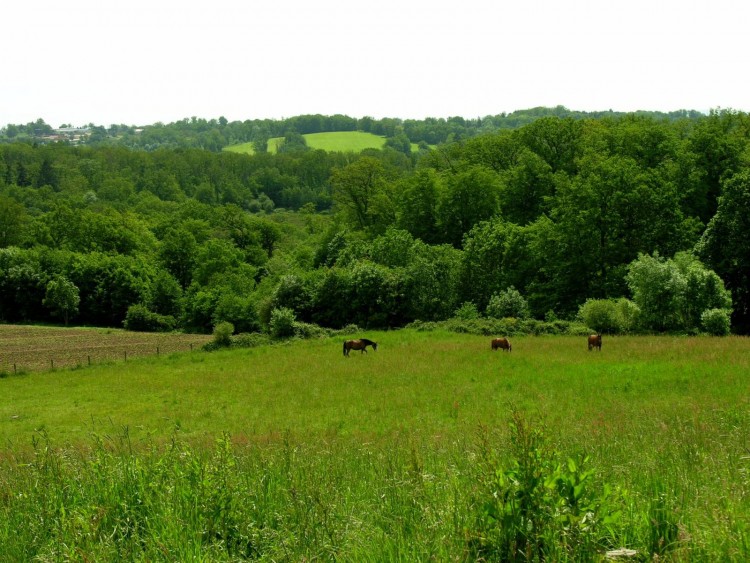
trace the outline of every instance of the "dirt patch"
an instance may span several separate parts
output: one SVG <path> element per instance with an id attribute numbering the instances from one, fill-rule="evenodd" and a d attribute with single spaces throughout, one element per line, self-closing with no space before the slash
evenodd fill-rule
<path id="1" fill-rule="evenodd" d="M 166 354 L 196 350 L 213 338 L 208 335 L 202 335 L 175 333 L 144 333 L 113 329 L 91 328 L 69 328 L 21 325 L 0 325 L 0 373 L 47 370 L 55 368 L 72 367 L 138 357 Z"/>

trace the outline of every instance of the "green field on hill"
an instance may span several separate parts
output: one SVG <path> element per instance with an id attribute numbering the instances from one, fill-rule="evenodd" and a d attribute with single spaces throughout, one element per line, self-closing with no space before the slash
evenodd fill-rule
<path id="1" fill-rule="evenodd" d="M 500 559 L 519 550 L 518 542 L 552 560 L 600 560 L 607 549 L 632 546 L 645 559 L 656 553 L 668 560 L 742 560 L 750 555 L 749 407 L 750 339 L 735 337 L 605 337 L 602 351 L 588 351 L 585 337 L 513 337 L 513 352 L 492 352 L 488 337 L 408 330 L 367 333 L 379 344 L 377 351 L 343 357 L 342 338 L 288 342 L 248 349 L 186 352 L 65 370 L 0 377 L 0 518 L 0 542 L 16 560 L 86 558 L 234 560 L 250 556 L 261 559 L 428 560 Z M 508 499 L 527 496 L 534 512 L 524 512 Z"/>
<path id="2" fill-rule="evenodd" d="M 323 150 L 331 152 L 353 152 L 358 153 L 366 149 L 379 149 L 384 146 L 385 138 L 374 134 L 358 131 L 349 131 L 345 132 L 327 132 L 302 135 L 306 140 L 308 147 L 315 150 Z M 225 147 L 225 151 L 254 154 L 253 144 L 249 142 Z M 279 145 L 283 140 L 283 136 L 269 139 L 268 144 L 268 151 L 275 154 Z M 412 144 L 412 151 L 416 152 L 418 148 L 417 144 Z"/>

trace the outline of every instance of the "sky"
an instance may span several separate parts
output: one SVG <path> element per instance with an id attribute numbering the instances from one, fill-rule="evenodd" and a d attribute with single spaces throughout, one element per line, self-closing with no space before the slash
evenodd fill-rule
<path id="1" fill-rule="evenodd" d="M 456 3 L 438 0 L 306 0 L 28 0 L 5 2 L 2 11 L 2 73 L 0 77 L 0 126 L 43 120 L 51 126 L 171 123 L 185 118 L 280 119 L 305 114 L 343 114 L 353 117 L 417 119 L 458 116 L 472 118 L 543 106 L 564 106 L 572 110 L 656 111 L 730 109 L 750 112 L 750 42 L 746 37 L 750 4 L 747 0 L 462 0 Z"/>

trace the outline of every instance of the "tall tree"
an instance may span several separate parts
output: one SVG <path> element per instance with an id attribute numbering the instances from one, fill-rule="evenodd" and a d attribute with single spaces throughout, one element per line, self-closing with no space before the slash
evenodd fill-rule
<path id="1" fill-rule="evenodd" d="M 0 248 L 4 248 L 10 246 L 17 245 L 22 241 L 24 227 L 27 221 L 27 214 L 24 206 L 20 204 L 13 199 L 0 195 Z"/>
<path id="2" fill-rule="evenodd" d="M 719 199 L 717 212 L 710 222 L 697 246 L 698 254 L 724 281 L 731 292 L 734 303 L 733 322 L 736 331 L 745 334 L 750 334 L 750 236 L 750 172 L 744 171 L 724 182 L 722 195 Z"/>
<path id="3" fill-rule="evenodd" d="M 399 227 L 408 231 L 415 237 L 429 243 L 439 242 L 440 238 L 439 227 L 438 203 L 441 198 L 441 188 L 439 176 L 431 169 L 420 169 L 413 175 L 399 183 L 396 190 L 398 202 L 397 207 L 397 222 Z"/>
<path id="4" fill-rule="evenodd" d="M 445 182 L 446 187 L 443 198 L 440 204 L 440 219 L 445 238 L 443 242 L 448 242 L 458 248 L 461 247 L 464 235 L 475 225 L 481 221 L 489 219 L 498 213 L 501 188 L 500 180 L 497 175 L 485 167 L 472 166 L 467 169 L 447 176 Z"/>
<path id="5" fill-rule="evenodd" d="M 61 316 L 67 327 L 70 316 L 77 313 L 80 302 L 80 297 L 78 287 L 65 277 L 60 276 L 48 282 L 46 289 L 46 294 L 43 303 L 46 307 L 50 308 L 53 314 Z"/>
<path id="6" fill-rule="evenodd" d="M 352 225 L 360 229 L 364 230 L 373 225 L 373 205 L 378 195 L 385 191 L 385 168 L 379 160 L 370 156 L 363 156 L 342 168 L 334 169 L 331 176 L 331 183 L 333 190 L 334 203 Z"/>

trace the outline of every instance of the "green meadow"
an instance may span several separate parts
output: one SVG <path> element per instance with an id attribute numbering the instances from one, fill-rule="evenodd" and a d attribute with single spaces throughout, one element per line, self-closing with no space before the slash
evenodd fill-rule
<path id="1" fill-rule="evenodd" d="M 378 350 L 343 358 L 342 338 L 287 342 L 255 348 L 173 354 L 88 367 L 0 377 L 0 540 L 11 560 L 335 560 L 355 561 L 484 560 L 602 560 L 608 550 L 634 549 L 636 559 L 745 561 L 750 555 L 750 339 L 737 337 L 605 337 L 601 352 L 587 350 L 585 337 L 513 337 L 513 352 L 491 352 L 489 338 L 463 334 L 401 330 L 367 334 L 378 343 Z"/>
<path id="2" fill-rule="evenodd" d="M 307 134 L 303 135 L 309 148 L 316 150 L 324 150 L 330 152 L 353 152 L 358 153 L 366 149 L 382 149 L 386 138 L 374 134 L 360 131 L 346 131 L 344 132 L 328 132 Z M 226 147 L 225 151 L 253 154 L 254 150 L 252 141 Z M 278 147 L 283 140 L 283 136 L 269 139 L 268 144 L 268 151 L 274 155 L 277 151 Z M 419 149 L 417 144 L 412 144 L 412 151 L 416 153 Z"/>

